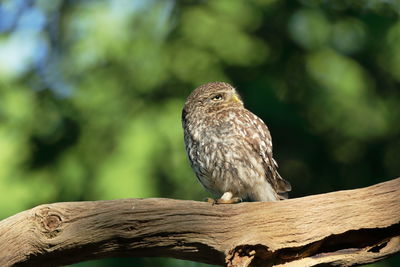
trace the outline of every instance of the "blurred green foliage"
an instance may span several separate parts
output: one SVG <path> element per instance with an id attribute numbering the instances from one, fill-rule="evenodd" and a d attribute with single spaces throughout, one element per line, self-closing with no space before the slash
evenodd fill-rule
<path id="1" fill-rule="evenodd" d="M 280 173 L 293 184 L 292 197 L 366 186 L 400 176 L 400 0 L 330 1 L 309 0 L 289 1 L 264 0 L 244 1 L 217 0 L 210 1 L 134 0 L 130 1 L 4 0 L 0 5 L 0 219 L 39 204 L 60 201 L 94 200 L 133 197 L 165 197 L 200 200 L 206 195 L 190 169 L 184 152 L 180 113 L 186 96 L 201 83 L 220 80 L 233 83 L 240 91 L 248 108 L 264 119 L 270 128 L 274 139 L 274 153 L 280 165 Z M 202 266 L 202 264 L 166 259 L 111 259 L 78 264 L 75 266 Z M 400 265 L 398 256 L 373 265 L 379 267 Z"/>

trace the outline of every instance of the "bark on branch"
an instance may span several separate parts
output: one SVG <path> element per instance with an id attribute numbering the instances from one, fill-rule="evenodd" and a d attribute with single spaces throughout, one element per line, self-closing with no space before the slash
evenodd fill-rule
<path id="1" fill-rule="evenodd" d="M 121 256 L 132 257 L 171 257 L 220 265 L 237 266 L 314 266 L 323 263 L 334 266 L 347 266 L 378 261 L 400 251 L 400 178 L 386 182 L 362 189 L 341 191 L 272 203 L 244 203 L 232 205 L 212 205 L 208 203 L 167 199 L 126 199 L 107 201 L 56 203 L 41 205 L 0 221 L 0 266 L 20 265 L 39 266 L 49 266 L 69 264 L 92 259 Z"/>

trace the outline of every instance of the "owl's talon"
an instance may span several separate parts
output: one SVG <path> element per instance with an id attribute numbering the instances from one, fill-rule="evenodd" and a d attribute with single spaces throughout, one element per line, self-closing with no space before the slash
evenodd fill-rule
<path id="1" fill-rule="evenodd" d="M 225 199 L 216 199 L 216 204 L 234 204 L 242 202 L 242 199 L 238 197 L 234 197 L 232 198 L 227 200 Z"/>
<path id="2" fill-rule="evenodd" d="M 242 202 L 242 199 L 238 197 L 233 197 L 235 198 L 227 199 L 229 200 L 220 198 L 219 199 L 207 198 L 204 200 L 207 202 L 213 204 L 211 205 L 220 204 L 234 204 Z"/>
<path id="3" fill-rule="evenodd" d="M 232 203 L 239 203 L 243 202 L 243 199 L 239 197 L 236 197 L 231 200 L 235 202 Z"/>
<path id="4" fill-rule="evenodd" d="M 205 200 L 203 201 L 213 204 L 211 205 L 217 204 L 217 200 L 212 198 L 205 198 Z"/>

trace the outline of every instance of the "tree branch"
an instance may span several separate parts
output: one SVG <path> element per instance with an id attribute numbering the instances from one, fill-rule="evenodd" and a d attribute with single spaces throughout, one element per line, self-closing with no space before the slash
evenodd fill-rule
<path id="1" fill-rule="evenodd" d="M 400 178 L 365 188 L 311 196 L 271 203 L 267 202 L 245 203 L 233 205 L 212 205 L 208 203 L 167 199 L 126 199 L 107 201 L 57 203 L 42 205 L 0 221 L 0 266 L 21 265 L 55 266 L 108 257 L 171 257 L 220 265 L 237 266 L 313 266 L 324 263 L 334 266 L 347 266 L 378 261 L 400 251 Z"/>

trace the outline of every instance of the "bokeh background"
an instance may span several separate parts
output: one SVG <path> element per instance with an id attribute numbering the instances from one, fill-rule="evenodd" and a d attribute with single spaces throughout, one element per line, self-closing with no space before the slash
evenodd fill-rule
<path id="1" fill-rule="evenodd" d="M 400 0 L 340 1 L 301 0 L 297 1 L 260 0 L 248 1 L 215 0 L 211 1 L 135 0 L 104 1 L 74 0 L 2 0 L 0 7 L 0 219 L 43 203 L 124 198 L 160 197 L 201 200 L 208 195 L 197 181 L 188 164 L 184 150 L 180 113 L 186 97 L 195 87 L 210 81 L 226 81 L 238 88 L 248 108 L 263 119 L 269 126 L 273 136 L 275 157 L 280 165 L 280 172 L 293 186 L 293 197 L 368 186 L 400 176 Z M 159 258 L 155 259 L 111 259 L 81 263 L 73 266 L 209 266 L 204 264 Z M 400 266 L 400 256 L 372 265 L 377 267 Z"/>

